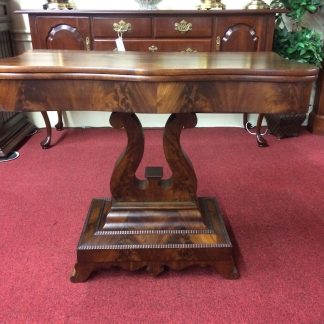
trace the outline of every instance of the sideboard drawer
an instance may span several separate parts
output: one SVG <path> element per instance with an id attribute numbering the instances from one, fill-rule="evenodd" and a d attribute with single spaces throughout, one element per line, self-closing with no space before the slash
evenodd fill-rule
<path id="1" fill-rule="evenodd" d="M 153 40 L 146 43 L 146 50 L 153 52 L 207 52 L 211 51 L 211 44 L 212 44 L 211 40 L 192 40 L 174 39 L 172 40 Z M 131 43 L 130 46 L 131 49 Z"/>
<path id="2" fill-rule="evenodd" d="M 154 37 L 175 37 L 179 38 L 194 37 L 202 38 L 203 37 L 212 37 L 212 18 L 208 18 L 202 19 L 200 17 L 186 16 L 177 16 L 175 17 L 158 17 L 154 18 Z"/>
<path id="3" fill-rule="evenodd" d="M 92 34 L 94 38 L 99 37 L 116 38 L 118 34 L 119 29 L 125 38 L 132 37 L 146 38 L 151 37 L 152 33 L 151 18 L 138 18 L 116 17 L 112 18 L 102 17 L 94 17 L 92 20 Z"/>
<path id="4" fill-rule="evenodd" d="M 137 40 L 125 39 L 124 44 L 127 51 L 167 52 L 207 52 L 211 51 L 212 40 L 185 40 L 181 39 L 161 40 Z M 117 47 L 114 40 L 95 40 L 93 45 L 93 49 L 97 51 L 104 50 L 113 50 Z"/>
<path id="5" fill-rule="evenodd" d="M 139 40 L 125 39 L 123 40 L 126 51 L 138 51 L 145 52 L 149 51 L 149 46 L 153 45 L 151 40 L 144 39 L 146 40 Z M 117 51 L 117 46 L 115 40 L 109 39 L 95 39 L 93 43 L 93 50 L 98 51 Z"/>

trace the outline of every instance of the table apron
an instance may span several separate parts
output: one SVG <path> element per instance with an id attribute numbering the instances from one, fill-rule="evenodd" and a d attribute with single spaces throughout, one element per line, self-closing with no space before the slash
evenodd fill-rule
<path id="1" fill-rule="evenodd" d="M 46 79 L 0 80 L 0 108 L 9 111 L 33 111 L 66 110 L 89 111 L 107 111 L 145 113 L 178 113 L 182 112 L 215 113 L 307 113 L 309 105 L 309 99 L 313 82 L 311 78 L 301 78 L 293 82 L 289 79 L 285 82 L 259 81 L 238 81 L 232 80 L 224 81 L 148 82 L 143 82 L 107 80 L 56 80 Z"/>

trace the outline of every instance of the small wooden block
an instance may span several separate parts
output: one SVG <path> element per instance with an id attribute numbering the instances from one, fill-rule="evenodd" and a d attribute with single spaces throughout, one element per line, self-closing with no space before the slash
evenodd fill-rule
<path id="1" fill-rule="evenodd" d="M 145 170 L 145 178 L 149 179 L 150 178 L 156 178 L 161 179 L 163 176 L 163 167 L 146 167 Z"/>

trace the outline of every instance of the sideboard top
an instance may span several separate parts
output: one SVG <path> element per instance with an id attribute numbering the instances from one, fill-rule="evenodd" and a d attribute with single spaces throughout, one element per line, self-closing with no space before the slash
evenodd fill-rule
<path id="1" fill-rule="evenodd" d="M 284 13 L 289 11 L 285 9 L 262 9 L 254 10 L 250 9 L 248 10 L 244 9 L 216 10 L 74 10 L 39 10 L 25 9 L 23 10 L 17 10 L 13 13 L 20 14 L 36 15 L 53 16 L 61 15 L 66 16 L 73 16 L 104 15 L 129 15 L 146 16 L 183 15 L 185 14 L 201 16 L 215 16 L 252 15 L 274 15 L 277 13 Z"/>
<path id="2" fill-rule="evenodd" d="M 14 74 L 46 74 L 49 79 L 51 74 L 61 75 L 73 73 L 75 77 L 95 75 L 110 79 L 118 78 L 122 76 L 130 81 L 139 77 L 150 81 L 161 80 L 174 80 L 179 77 L 183 79 L 207 79 L 211 76 L 228 78 L 241 76 L 245 79 L 259 77 L 266 79 L 278 76 L 285 78 L 294 77 L 300 78 L 304 77 L 316 79 L 318 69 L 314 66 L 286 60 L 275 53 L 269 52 L 227 52 L 211 53 L 207 52 L 201 53 L 157 53 L 133 52 L 95 52 L 59 50 L 32 50 L 15 57 L 0 60 L 0 78 L 15 78 Z M 2 72 L 11 74 L 2 76 Z"/>

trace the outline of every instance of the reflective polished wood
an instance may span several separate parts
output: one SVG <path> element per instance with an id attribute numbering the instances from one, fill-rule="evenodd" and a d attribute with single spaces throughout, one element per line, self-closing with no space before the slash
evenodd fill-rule
<path id="1" fill-rule="evenodd" d="M 310 88 L 317 75 L 317 69 L 311 66 L 287 61 L 272 53 L 151 53 L 129 52 L 122 53 L 104 52 L 61 51 L 35 50 L 23 54 L 17 57 L 2 60 L 0 68 L 0 91 L 2 107 L 7 110 L 25 110 L 29 111 L 56 110 L 58 106 L 63 110 L 98 110 L 141 113 L 170 113 L 185 112 L 208 113 L 212 112 L 227 113 L 245 112 L 254 113 L 294 113 L 307 111 Z"/>
<path id="2" fill-rule="evenodd" d="M 135 53 L 48 51 L 31 51 L 17 57 L 0 61 L 0 107 L 10 111 L 42 111 L 52 109 L 111 111 L 110 124 L 116 128 L 125 128 L 128 140 L 126 148 L 119 158 L 112 173 L 110 185 L 112 199 L 93 199 L 77 249 L 77 261 L 71 278 L 73 282 L 85 281 L 94 270 L 115 266 L 130 270 L 145 268 L 154 275 L 159 274 L 166 267 L 178 270 L 192 265 L 211 266 L 224 277 L 233 279 L 238 277 L 233 256 L 233 248 L 215 199 L 197 197 L 197 180 L 193 166 L 181 147 L 180 136 L 183 129 L 196 126 L 196 113 L 254 112 L 259 113 L 301 113 L 307 111 L 312 85 L 317 76 L 317 69 L 311 66 L 287 61 L 272 53 Z M 159 167 L 147 167 L 144 180 L 137 178 L 136 173 L 144 152 L 144 135 L 136 113 L 170 113 L 163 137 L 163 146 L 166 158 L 173 175 L 167 179 L 163 179 L 163 170 Z"/>
<path id="3" fill-rule="evenodd" d="M 113 10 L 90 11 L 86 10 L 17 10 L 17 14 L 28 14 L 32 40 L 33 49 L 56 49 L 93 50 L 97 51 L 106 50 L 112 50 L 116 48 L 115 40 L 121 31 L 123 35 L 123 40 L 127 51 L 178 52 L 210 52 L 229 51 L 240 52 L 271 51 L 274 31 L 276 14 L 287 12 L 287 9 L 277 9 L 237 10 Z M 40 144 L 44 148 L 49 148 L 51 137 L 51 126 L 46 112 L 42 112 L 47 130 L 47 138 Z M 265 146 L 267 143 L 260 133 L 262 119 L 260 114 L 256 132 L 258 146 Z M 58 114 L 58 123 L 54 127 L 59 130 L 63 129 L 62 110 Z M 248 121 L 248 115 L 244 113 L 244 126 L 248 131 L 252 126 Z"/>

